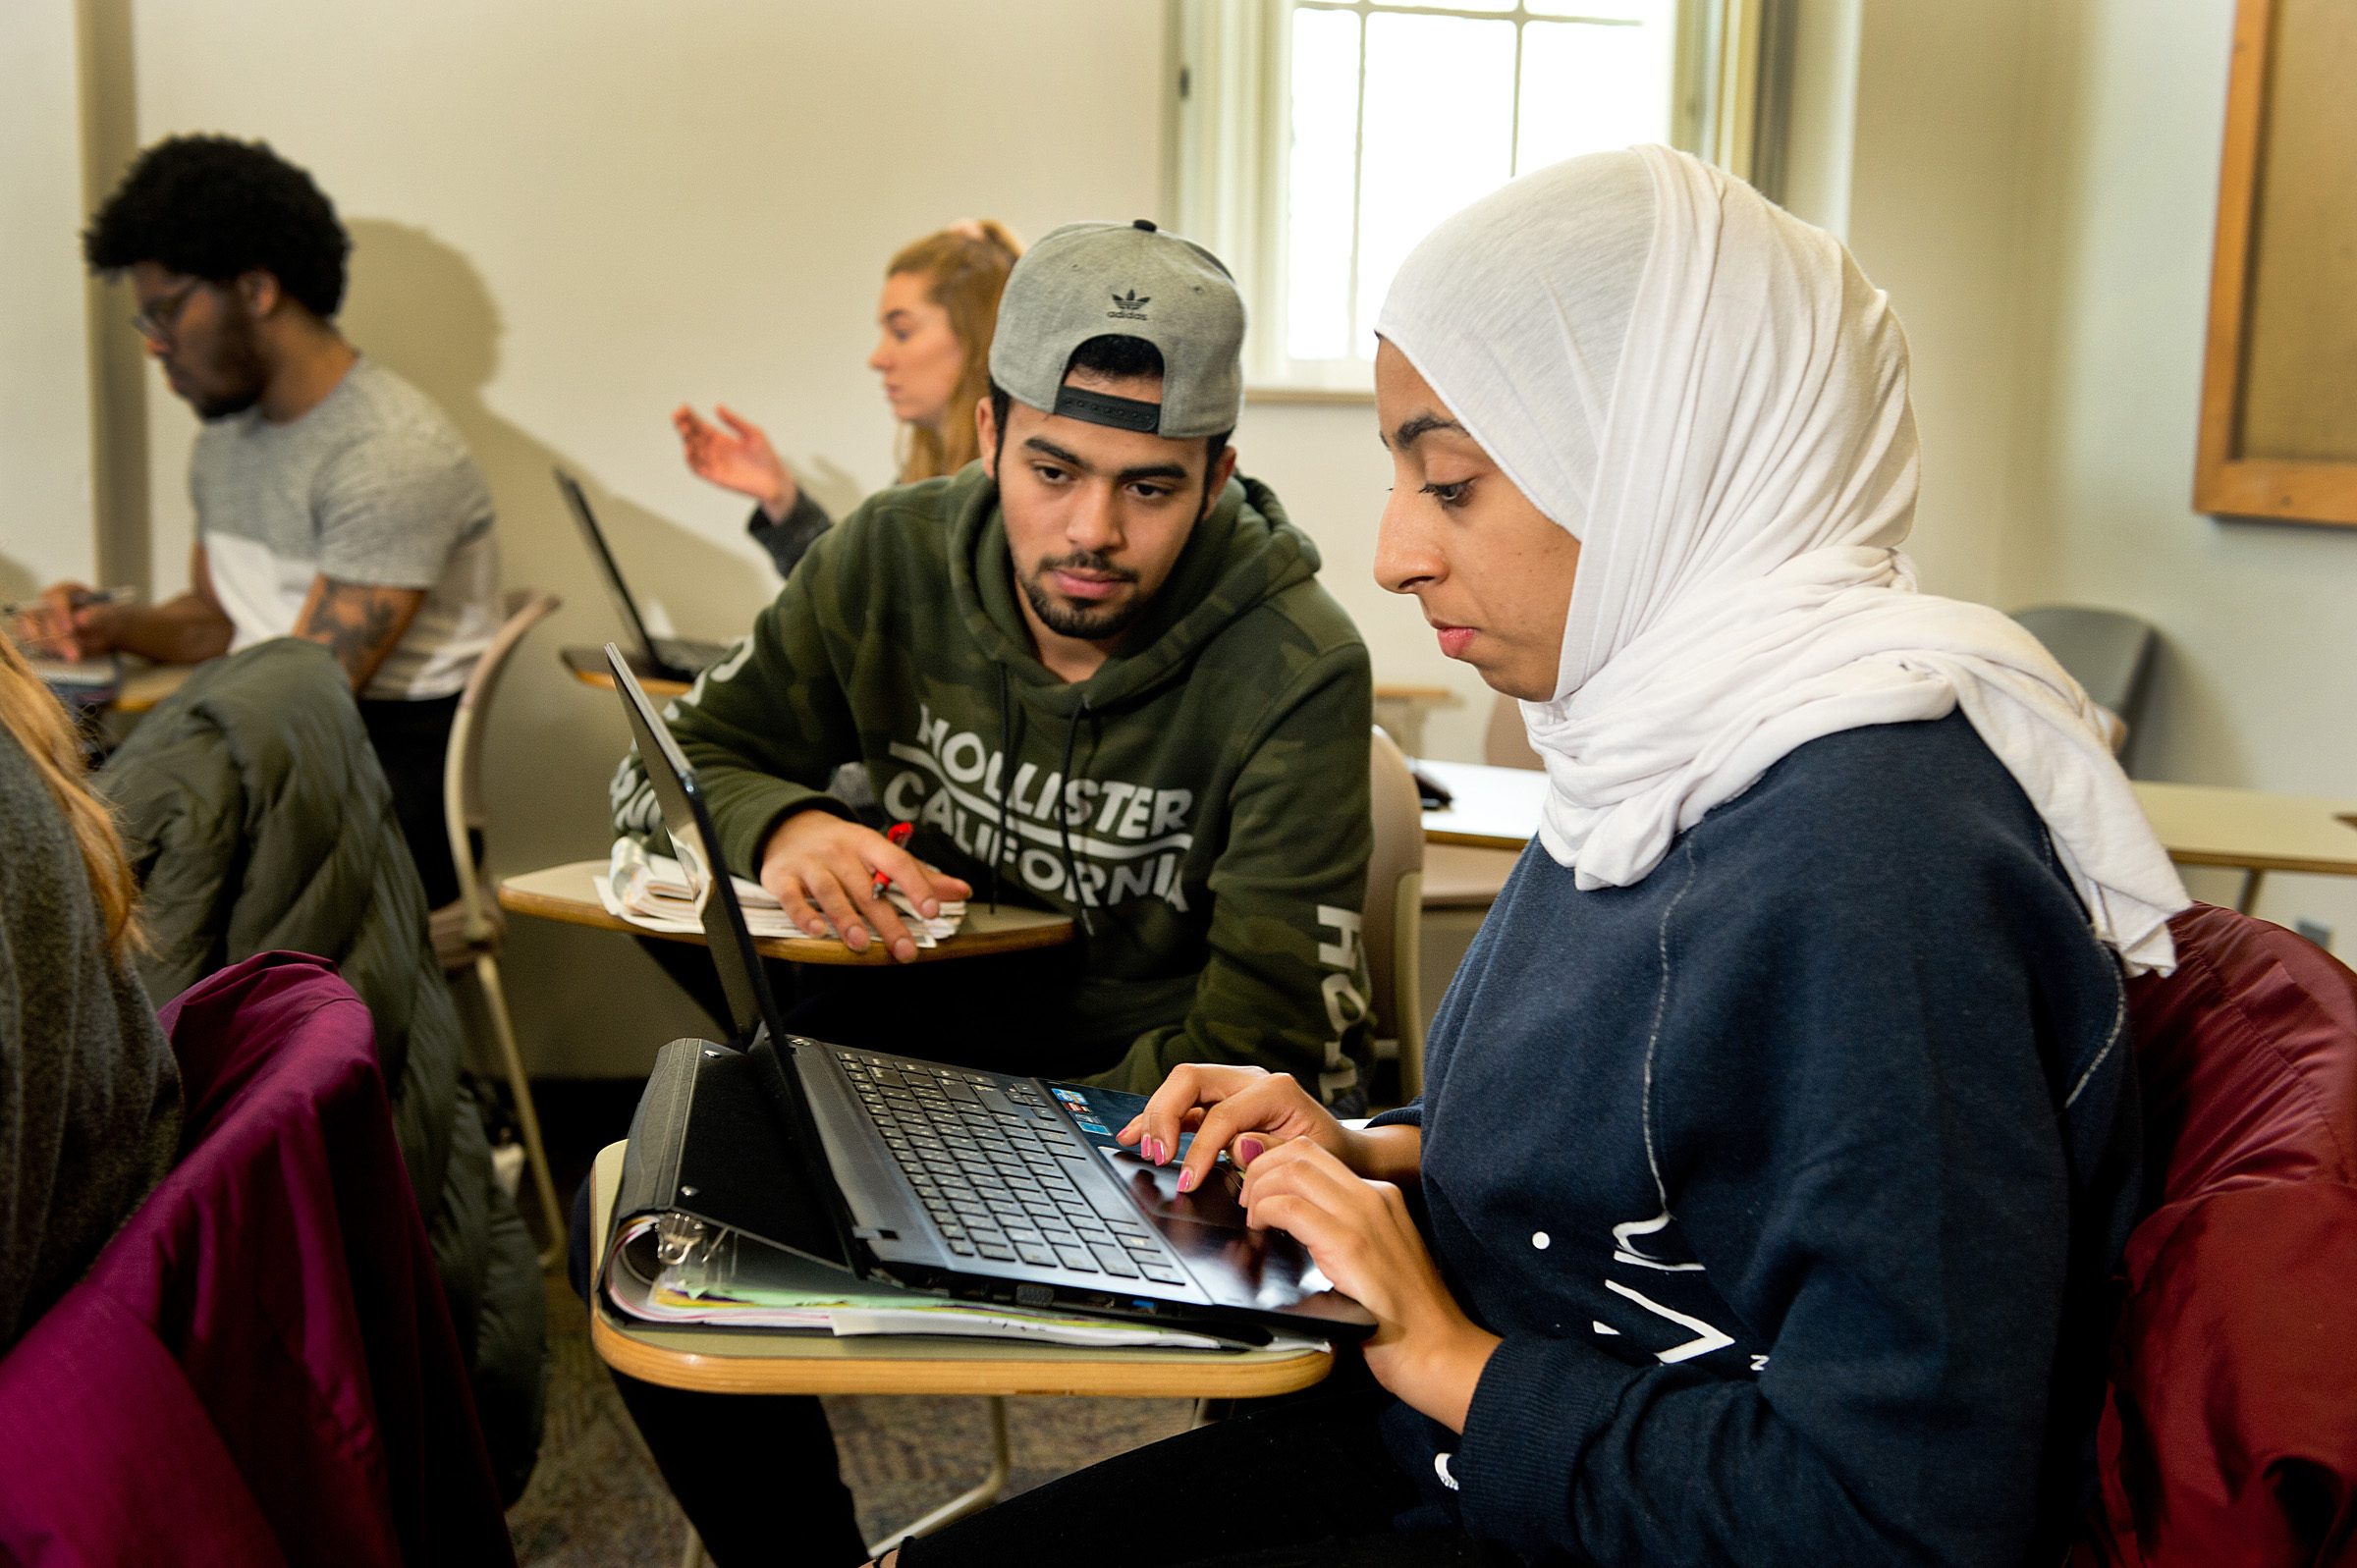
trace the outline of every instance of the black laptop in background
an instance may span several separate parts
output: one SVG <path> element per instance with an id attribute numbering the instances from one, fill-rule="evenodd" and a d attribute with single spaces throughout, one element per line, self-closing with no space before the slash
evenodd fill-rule
<path id="1" fill-rule="evenodd" d="M 1135 1095 L 832 1045 L 788 1034 L 726 867 L 712 865 L 701 918 L 739 1038 L 730 1046 L 686 1039 L 664 1046 L 632 1127 L 616 1222 L 646 1213 L 678 1214 L 736 1230 L 855 1276 L 959 1300 L 1064 1310 L 1191 1328 L 1235 1344 L 1265 1343 L 1278 1326 L 1324 1338 L 1362 1338 L 1376 1322 L 1360 1304 L 1333 1290 L 1295 1240 L 1282 1231 L 1249 1229 L 1237 1196 L 1241 1175 L 1223 1162 L 1198 1192 L 1178 1194 L 1176 1163 L 1154 1168 L 1115 1144 L 1113 1134 L 1146 1104 Z M 693 771 L 613 643 L 604 651 L 673 843 L 693 856 L 718 839 Z"/>
<path id="2" fill-rule="evenodd" d="M 579 481 L 560 466 L 553 469 L 554 477 L 597 564 L 629 637 L 634 641 L 641 672 L 684 683 L 692 682 L 704 669 L 723 660 L 731 649 L 725 644 L 651 635 L 611 552 Z"/>

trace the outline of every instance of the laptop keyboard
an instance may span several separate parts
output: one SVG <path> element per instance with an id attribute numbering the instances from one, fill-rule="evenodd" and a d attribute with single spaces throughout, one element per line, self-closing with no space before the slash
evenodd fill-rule
<path id="1" fill-rule="evenodd" d="M 1188 1283 L 1149 1225 L 1118 1195 L 1095 1195 L 1074 1184 L 1065 1162 L 1095 1162 L 1098 1156 L 1078 1139 L 1030 1083 L 837 1050 L 836 1055 L 888 1147 L 953 1254 L 1128 1280 L 1147 1279 L 1177 1287 Z"/>

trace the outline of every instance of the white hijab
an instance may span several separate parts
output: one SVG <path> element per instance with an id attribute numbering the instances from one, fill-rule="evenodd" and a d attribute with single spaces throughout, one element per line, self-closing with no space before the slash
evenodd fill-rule
<path id="1" fill-rule="evenodd" d="M 1402 264 L 1377 323 L 1508 477 L 1582 545 L 1554 699 L 1522 704 L 1528 733 L 1550 776 L 1541 842 L 1585 890 L 1641 883 L 1682 833 L 1806 741 L 1852 728 L 1943 718 L 1958 707 L 2037 808 L 2098 935 L 2135 972 L 2174 965 L 2166 919 L 2189 900 L 2107 745 L 2098 709 L 2032 635 L 1991 608 L 1922 594 L 1903 552 L 1918 494 L 1918 454 L 1900 324 L 1840 244 L 1689 155 L 1651 146 L 1570 160 L 1516 181 L 1443 223 Z"/>

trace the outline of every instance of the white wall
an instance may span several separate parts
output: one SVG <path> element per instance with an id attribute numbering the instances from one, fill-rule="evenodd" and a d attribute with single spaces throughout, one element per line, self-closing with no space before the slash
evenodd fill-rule
<path id="1" fill-rule="evenodd" d="M 2024 72 L 2031 16 L 2050 0 L 1977 0 L 1973 5 L 1866 0 L 1858 27 L 1846 238 L 1867 276 L 1888 291 L 1910 339 L 1914 400 L 1922 448 L 1922 497 L 1911 542 L 1928 592 L 2001 604 L 2001 549 L 2020 378 L 2013 323 L 2018 292 Z"/>
<path id="2" fill-rule="evenodd" d="M 576 684 L 556 665 L 559 645 L 602 641 L 618 628 L 548 476 L 560 460 L 589 481 L 632 581 L 661 601 L 684 635 L 733 636 L 776 591 L 772 568 L 741 531 L 747 508 L 686 475 L 666 418 L 678 402 L 723 400 L 766 426 L 821 498 L 841 510 L 892 477 L 892 424 L 864 360 L 884 260 L 902 243 L 962 215 L 998 216 L 1031 238 L 1071 217 L 1151 215 L 1158 191 L 1162 10 L 1153 0 L 641 5 L 628 0 L 427 0 L 392 7 L 342 0 L 249 0 L 233 7 L 147 0 L 136 7 L 139 140 L 203 129 L 263 137 L 320 179 L 357 242 L 346 327 L 356 341 L 440 399 L 470 442 L 497 497 L 506 580 L 561 592 L 567 608 L 523 648 L 501 695 L 490 768 L 495 871 L 604 853 L 606 782 L 626 740 L 613 697 Z M 697 1015 L 623 939 L 516 920 L 506 973 L 521 1035 L 538 1071 L 639 1071 L 663 1039 L 698 1028 Z M 149 404 L 160 576 L 184 577 L 190 520 L 184 474 L 192 419 L 151 377 Z"/>
<path id="3" fill-rule="evenodd" d="M 2133 758 L 2148 777 L 2315 794 L 2357 795 L 2357 529 L 2212 519 L 2191 511 L 2192 470 L 2232 10 L 2231 0 L 2077 0 L 2057 10 L 2038 43 L 2051 134 L 2043 155 L 2029 170 L 2033 209 L 2049 216 L 2041 260 L 2054 295 L 2029 372 L 2046 399 L 2025 430 L 2005 586 L 2012 600 L 2051 599 L 2113 606 L 2152 620 L 2164 638 L 2153 702 Z M 2272 877 L 2260 912 L 2285 922 L 2304 914 L 2339 928 L 2343 955 L 2357 948 L 2357 886 L 2341 879 Z M 2196 887 L 2207 897 L 2231 897 L 2233 875 L 2208 873 Z"/>
<path id="4" fill-rule="evenodd" d="M 79 81 L 75 12 L 64 4 L 0 5 L 0 280 L 9 303 L 0 313 L 0 600 L 16 599 L 64 576 L 87 581 L 98 574 L 91 488 L 90 405 L 84 284 L 78 245 L 82 213 Z"/>

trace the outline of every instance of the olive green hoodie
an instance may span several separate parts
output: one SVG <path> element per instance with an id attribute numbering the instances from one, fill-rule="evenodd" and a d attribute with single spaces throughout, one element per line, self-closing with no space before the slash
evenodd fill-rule
<path id="1" fill-rule="evenodd" d="M 880 492 L 817 541 L 748 637 L 665 713 L 706 789 L 725 860 L 743 876 L 782 817 L 808 806 L 850 813 L 822 788 L 840 764 L 863 762 L 884 812 L 917 826 L 910 851 L 990 894 L 996 859 L 1000 897 L 1082 918 L 1079 977 L 1065 994 L 1040 997 L 1041 1026 L 1105 1063 L 1098 1081 L 1145 1093 L 1182 1061 L 1247 1062 L 1290 1072 L 1330 1101 L 1359 1085 L 1368 1063 L 1366 965 L 1358 936 L 1369 848 L 1370 669 L 1350 619 L 1315 581 L 1319 555 L 1264 484 L 1231 480 L 1121 649 L 1086 681 L 1069 684 L 1039 662 L 1017 606 L 996 485 L 976 462 L 958 474 Z M 659 816 L 634 753 L 613 784 L 617 832 L 659 833 Z"/>

